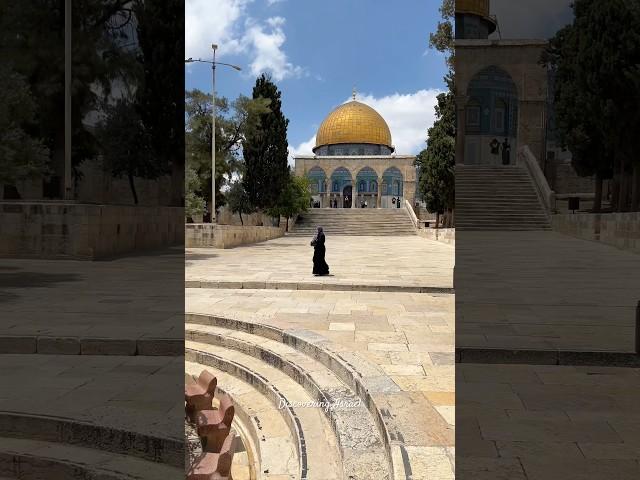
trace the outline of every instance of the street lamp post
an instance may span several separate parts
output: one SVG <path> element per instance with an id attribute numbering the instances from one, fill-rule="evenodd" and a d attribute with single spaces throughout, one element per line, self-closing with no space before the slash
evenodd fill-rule
<path id="1" fill-rule="evenodd" d="M 211 223 L 215 223 L 215 194 L 216 190 L 215 169 L 215 134 L 216 112 L 216 107 L 215 103 L 216 95 L 215 88 L 216 84 L 215 75 L 217 65 L 224 65 L 232 68 L 238 71 L 241 71 L 241 67 L 223 62 L 216 62 L 216 52 L 218 45 L 212 43 L 213 57 L 213 61 L 208 61 L 200 59 L 196 59 L 190 58 L 185 61 L 185 63 L 206 63 L 212 65 L 212 133 L 211 149 L 212 167 L 211 174 L 212 172 L 212 194 Z"/>

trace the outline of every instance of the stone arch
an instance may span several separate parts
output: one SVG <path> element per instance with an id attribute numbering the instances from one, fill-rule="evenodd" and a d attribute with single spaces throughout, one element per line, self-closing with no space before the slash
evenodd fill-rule
<path id="1" fill-rule="evenodd" d="M 339 166 L 333 170 L 330 179 L 330 193 L 341 193 L 346 185 L 353 185 L 353 177 L 351 173 L 348 169 L 343 166 Z"/>
<path id="2" fill-rule="evenodd" d="M 495 65 L 491 65 L 476 72 L 469 82 L 466 91 L 466 104 L 464 108 L 464 160 L 464 164 L 502 164 L 506 161 L 500 155 L 501 149 L 497 142 L 503 143 L 505 138 L 513 151 L 517 151 L 519 114 L 519 104 L 518 89 L 511 75 L 503 69 Z M 511 163 L 515 160 L 510 157 L 505 163 Z"/>
<path id="3" fill-rule="evenodd" d="M 382 175 L 383 181 L 382 196 L 398 196 L 402 197 L 403 195 L 404 178 L 400 170 L 395 166 L 393 166 L 386 169 Z"/>
<path id="4" fill-rule="evenodd" d="M 376 171 L 372 168 L 368 166 L 365 166 L 358 171 L 356 175 L 356 187 L 358 193 L 376 193 L 378 188 L 378 175 Z"/>
<path id="5" fill-rule="evenodd" d="M 326 173 L 322 167 L 318 165 L 314 165 L 306 174 L 307 177 L 311 183 L 311 190 L 313 194 L 322 193 L 326 193 L 329 186 L 327 178 Z"/>
<path id="6" fill-rule="evenodd" d="M 459 92 L 468 92 L 474 79 L 487 73 L 487 71 L 493 70 L 501 72 L 504 75 L 510 78 L 515 89 L 517 98 L 522 98 L 523 94 L 521 90 L 521 85 L 514 80 L 520 77 L 519 69 L 513 65 L 507 65 L 500 63 L 493 63 L 489 65 L 478 65 L 468 72 L 468 76 L 464 75 L 456 76 L 456 83 Z M 467 101 L 469 98 L 467 95 Z"/>

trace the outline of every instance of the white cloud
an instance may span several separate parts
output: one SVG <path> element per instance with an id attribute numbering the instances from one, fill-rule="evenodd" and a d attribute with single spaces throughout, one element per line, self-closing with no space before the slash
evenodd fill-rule
<path id="1" fill-rule="evenodd" d="M 426 146 L 427 131 L 432 125 L 435 119 L 435 106 L 437 102 L 437 95 L 443 91 L 432 89 L 406 94 L 395 94 L 383 97 L 377 98 L 372 95 L 358 95 L 357 100 L 362 102 L 374 108 L 386 121 L 391 131 L 393 141 L 397 154 L 416 154 Z M 309 139 L 290 149 L 291 153 L 295 155 L 312 155 L 311 149 L 315 146 L 315 135 Z"/>
<path id="2" fill-rule="evenodd" d="M 253 0 L 187 0 L 185 4 L 185 57 L 202 58 L 209 59 L 212 53 L 210 44 L 215 43 L 219 44 L 221 54 L 237 53 L 242 50 L 241 39 L 241 33 L 239 29 L 240 19 L 246 15 L 246 7 Z"/>
<path id="3" fill-rule="evenodd" d="M 280 3 L 284 1 L 285 0 L 267 0 L 267 2 L 268 6 L 272 6 L 278 3 Z"/>
<path id="4" fill-rule="evenodd" d="M 285 18 L 278 16 L 270 17 L 262 23 L 247 15 L 247 6 L 254 0 L 187 0 L 185 7 L 185 57 L 209 59 L 212 55 L 211 44 L 216 42 L 219 46 L 218 55 L 243 54 L 249 58 L 248 72 L 256 77 L 262 73 L 270 73 L 276 81 L 306 75 L 305 69 L 290 62 L 284 50 L 286 38 L 284 31 Z"/>
<path id="5" fill-rule="evenodd" d="M 264 72 L 270 72 L 276 81 L 291 77 L 300 77 L 306 73 L 304 68 L 291 64 L 282 48 L 286 39 L 283 29 L 285 22 L 284 17 L 271 17 L 266 20 L 266 24 L 260 24 L 251 19 L 246 20 L 247 29 L 243 38 L 243 43 L 251 54 L 250 73 L 256 76 Z"/>

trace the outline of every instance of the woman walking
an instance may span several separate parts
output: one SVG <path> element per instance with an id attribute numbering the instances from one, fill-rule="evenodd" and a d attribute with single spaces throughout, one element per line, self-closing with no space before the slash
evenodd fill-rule
<path id="1" fill-rule="evenodd" d="M 317 232 L 310 245 L 314 247 L 313 264 L 313 274 L 317 276 L 329 275 L 329 267 L 325 260 L 325 236 L 323 232 L 323 227 L 317 227 Z"/>

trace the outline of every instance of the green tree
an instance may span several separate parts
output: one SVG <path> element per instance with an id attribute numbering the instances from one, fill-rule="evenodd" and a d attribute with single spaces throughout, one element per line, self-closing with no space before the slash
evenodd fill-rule
<path id="1" fill-rule="evenodd" d="M 263 74 L 256 81 L 253 91 L 253 99 L 268 99 L 270 111 L 259 115 L 259 127 L 247 133 L 242 143 L 242 147 L 246 170 L 243 180 L 245 188 L 249 196 L 251 203 L 259 209 L 268 209 L 275 206 L 281 193 L 286 185 L 288 174 L 288 153 L 287 132 L 288 122 L 281 110 L 281 93 L 269 77 Z"/>
<path id="2" fill-rule="evenodd" d="M 197 215 L 203 215 L 205 208 L 205 202 L 203 198 L 196 193 L 200 188 L 200 181 L 197 172 L 188 166 L 185 171 L 185 214 L 187 217 L 192 218 Z"/>
<path id="3" fill-rule="evenodd" d="M 596 177 L 594 211 L 600 211 L 602 198 L 602 180 L 613 176 L 614 182 L 613 209 L 624 210 L 629 206 L 629 184 L 633 192 L 631 197 L 636 199 L 636 210 L 639 196 L 640 176 L 637 152 L 640 145 L 638 135 L 628 135 L 628 127 L 638 121 L 640 102 L 637 94 L 640 57 L 640 33 L 637 28 L 640 18 L 640 0 L 613 0 L 605 2 L 594 0 L 577 0 L 574 4 L 574 22 L 554 35 L 541 60 L 553 70 L 555 77 L 554 106 L 556 111 L 558 135 L 562 144 L 571 151 L 573 164 L 580 175 Z"/>
<path id="4" fill-rule="evenodd" d="M 52 173 L 62 176 L 64 145 L 64 81 L 64 39 L 60 34 L 64 29 L 64 5 L 58 0 L 41 0 L 37 2 L 3 2 L 0 6 L 0 64 L 9 65 L 12 70 L 25 78 L 37 106 L 33 120 L 35 125 L 30 135 L 35 138 L 40 138 L 49 151 Z M 131 0 L 87 0 L 73 3 L 73 27 L 72 64 L 73 76 L 71 97 L 73 146 L 72 161 L 75 174 L 78 165 L 86 159 L 94 158 L 98 154 L 96 138 L 91 128 L 86 125 L 85 120 L 88 114 L 99 110 L 111 94 L 114 80 L 120 79 L 126 85 L 136 69 L 135 55 L 131 50 L 121 47 L 127 40 L 127 27 L 131 22 L 130 8 Z"/>
<path id="5" fill-rule="evenodd" d="M 284 187 L 281 191 L 275 205 L 267 210 L 268 214 L 278 218 L 281 216 L 286 218 L 286 231 L 288 231 L 289 219 L 300 213 L 307 211 L 309 207 L 312 198 L 309 179 L 306 177 L 299 177 L 289 172 L 287 180 Z"/>
<path id="6" fill-rule="evenodd" d="M 151 136 L 148 128 L 143 121 L 135 101 L 125 98 L 120 98 L 114 105 L 106 107 L 106 118 L 100 125 L 98 129 L 98 136 L 103 152 L 103 160 L 105 167 L 109 169 L 115 178 L 127 177 L 134 202 L 137 206 L 139 200 L 135 184 L 135 177 L 147 179 L 154 179 L 168 172 L 164 163 L 158 161 L 152 146 Z"/>
<path id="7" fill-rule="evenodd" d="M 418 181 L 420 194 L 427 205 L 427 209 L 437 214 L 436 227 L 440 222 L 440 215 L 445 213 L 445 226 L 453 226 L 455 199 L 455 146 L 456 130 L 454 70 L 454 53 L 453 22 L 455 14 L 455 4 L 453 0 L 443 0 L 440 10 L 442 18 L 438 25 L 435 33 L 430 34 L 429 46 L 445 54 L 448 70 L 444 79 L 449 91 L 438 95 L 435 108 L 436 118 L 433 125 L 428 131 L 427 148 L 421 152 L 416 159 L 419 174 Z"/>
<path id="8" fill-rule="evenodd" d="M 429 211 L 437 214 L 437 226 L 439 222 L 439 214 L 446 214 L 446 226 L 453 226 L 453 212 L 455 204 L 455 101 L 451 92 L 438 95 L 438 103 L 436 107 L 436 119 L 433 125 L 428 131 L 427 148 L 417 156 L 416 163 L 419 167 L 420 174 L 419 181 L 419 189 L 421 193 Z"/>
<path id="9" fill-rule="evenodd" d="M 233 173 L 244 174 L 244 167 L 241 152 L 241 143 L 246 134 L 259 128 L 260 115 L 269 111 L 268 100 L 261 99 L 253 100 L 240 95 L 235 101 L 231 102 L 224 98 L 216 98 L 216 206 L 222 206 L 227 201 L 221 190 Z M 186 168 L 195 171 L 200 183 L 187 182 L 186 187 L 198 189 L 191 192 L 209 203 L 211 199 L 211 148 L 212 126 L 212 96 L 199 90 L 195 89 L 185 93 L 185 136 Z"/>
<path id="10" fill-rule="evenodd" d="M 184 66 L 184 51 L 182 43 L 175 41 L 175 32 L 184 31 L 184 1 L 174 0 L 135 0 L 132 5 L 137 24 L 138 62 L 141 66 L 140 85 L 136 95 L 136 101 L 141 121 L 147 132 L 150 152 L 158 166 L 155 170 L 158 174 L 170 174 L 174 182 L 171 201 L 172 205 L 181 205 L 184 185 L 183 178 L 185 174 L 184 139 L 184 113 L 182 107 L 184 92 L 184 79 L 174 74 Z"/>
<path id="11" fill-rule="evenodd" d="M 41 139 L 31 134 L 36 116 L 36 105 L 28 85 L 23 77 L 4 65 L 0 65 L 0 184 L 15 186 L 16 182 L 37 175 L 46 173 L 49 151 Z"/>
<path id="12" fill-rule="evenodd" d="M 250 203 L 248 196 L 241 181 L 237 181 L 232 183 L 229 189 L 226 193 L 226 197 L 227 203 L 232 213 L 238 213 L 242 226 L 243 222 L 242 214 L 251 214 L 254 210 Z"/>

